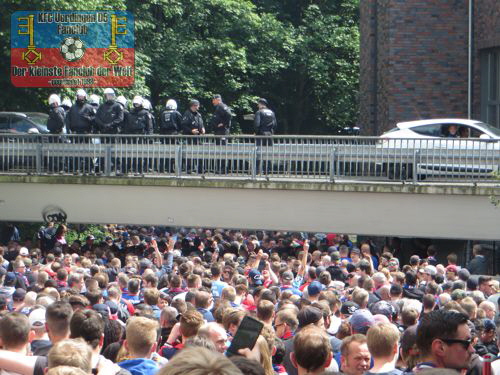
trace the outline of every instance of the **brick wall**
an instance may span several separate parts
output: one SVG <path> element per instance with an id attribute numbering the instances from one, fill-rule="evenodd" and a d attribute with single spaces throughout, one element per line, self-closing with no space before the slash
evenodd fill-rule
<path id="1" fill-rule="evenodd" d="M 467 53 L 468 31 L 468 0 L 361 0 L 361 46 L 360 123 L 366 135 L 377 135 L 391 128 L 399 121 L 436 117 L 467 117 Z M 494 4 L 495 0 L 479 0 Z M 377 10 L 375 16 L 373 10 L 376 6 Z M 376 50 L 376 62 L 373 57 Z M 376 85 L 376 92 L 372 91 Z"/>

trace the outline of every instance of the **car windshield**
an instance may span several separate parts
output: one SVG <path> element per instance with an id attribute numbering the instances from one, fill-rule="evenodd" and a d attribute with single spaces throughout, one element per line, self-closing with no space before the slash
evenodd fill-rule
<path id="1" fill-rule="evenodd" d="M 490 125 L 486 123 L 480 122 L 476 122 L 474 125 L 478 126 L 494 134 L 495 136 L 500 137 L 500 128 L 497 128 Z"/>
<path id="2" fill-rule="evenodd" d="M 48 119 L 48 115 L 47 115 L 43 113 L 26 113 L 26 114 L 30 120 L 37 124 L 46 126 L 47 124 Z"/>

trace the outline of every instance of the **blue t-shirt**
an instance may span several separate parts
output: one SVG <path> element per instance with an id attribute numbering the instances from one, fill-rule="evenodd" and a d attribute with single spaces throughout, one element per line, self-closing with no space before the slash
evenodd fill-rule
<path id="1" fill-rule="evenodd" d="M 157 363 L 150 359 L 141 358 L 137 359 L 126 360 L 117 364 L 120 366 L 120 367 L 129 371 L 133 375 L 153 375 L 157 372 L 159 368 Z"/>
<path id="2" fill-rule="evenodd" d="M 218 280 L 216 281 L 212 281 L 211 291 L 214 298 L 215 299 L 217 299 L 221 297 L 222 291 L 224 288 L 228 286 L 228 284 L 224 282 Z"/>

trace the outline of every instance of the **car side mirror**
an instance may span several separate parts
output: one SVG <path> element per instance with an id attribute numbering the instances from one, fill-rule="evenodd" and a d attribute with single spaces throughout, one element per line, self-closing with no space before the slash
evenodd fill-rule
<path id="1" fill-rule="evenodd" d="M 27 133 L 30 134 L 40 134 L 39 130 L 36 128 L 30 128 Z"/>

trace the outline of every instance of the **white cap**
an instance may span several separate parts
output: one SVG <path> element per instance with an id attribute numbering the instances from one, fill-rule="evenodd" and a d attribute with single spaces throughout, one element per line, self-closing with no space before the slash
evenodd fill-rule
<path id="1" fill-rule="evenodd" d="M 92 104 L 99 104 L 100 102 L 100 97 L 98 95 L 94 94 L 91 94 L 89 98 L 89 102 Z"/>
<path id="2" fill-rule="evenodd" d="M 143 108 L 149 110 L 153 109 L 152 108 L 150 101 L 148 99 L 144 99 L 143 102 Z"/>
<path id="3" fill-rule="evenodd" d="M 177 110 L 177 104 L 175 100 L 173 99 L 169 99 L 166 103 L 166 109 L 175 110 Z"/>
<path id="4" fill-rule="evenodd" d="M 87 95 L 85 91 L 86 90 L 80 89 L 78 89 L 76 95 L 77 97 L 80 96 L 86 97 Z"/>
<path id="5" fill-rule="evenodd" d="M 116 101 L 124 106 L 126 106 L 127 100 L 123 95 L 121 95 L 117 97 Z"/>
<path id="6" fill-rule="evenodd" d="M 29 254 L 29 250 L 25 247 L 21 247 L 19 251 L 19 255 L 24 256 L 28 256 Z"/>
<path id="7" fill-rule="evenodd" d="M 49 105 L 56 104 L 54 103 L 60 104 L 61 102 L 60 97 L 56 94 L 51 94 L 48 99 Z"/>
<path id="8" fill-rule="evenodd" d="M 72 103 L 70 99 L 68 98 L 64 98 L 61 104 L 63 106 L 71 107 L 72 105 Z"/>
<path id="9" fill-rule="evenodd" d="M 113 89 L 111 88 L 107 88 L 104 90 L 104 94 L 106 95 L 108 94 L 115 95 L 115 93 Z"/>
<path id="10" fill-rule="evenodd" d="M 41 328 L 45 326 L 46 320 L 46 310 L 43 308 L 35 308 L 29 315 L 29 321 L 31 328 Z"/>
<path id="11" fill-rule="evenodd" d="M 131 103 L 135 104 L 139 104 L 142 105 L 143 103 L 143 98 L 140 96 L 136 96 L 133 98 L 133 102 Z"/>

